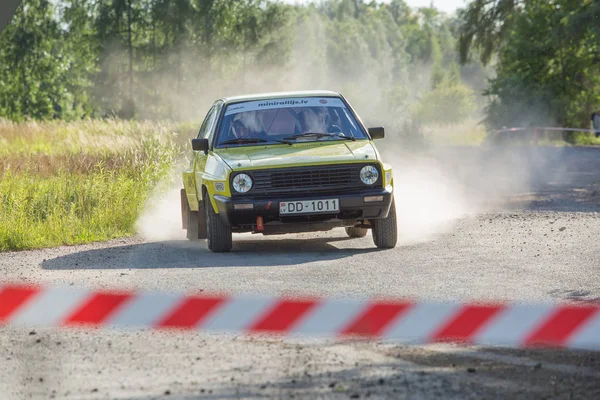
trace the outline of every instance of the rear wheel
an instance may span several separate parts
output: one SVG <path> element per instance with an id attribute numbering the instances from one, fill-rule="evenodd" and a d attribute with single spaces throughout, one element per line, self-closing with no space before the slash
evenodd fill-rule
<path id="1" fill-rule="evenodd" d="M 232 232 L 230 226 L 224 223 L 214 210 L 207 194 L 204 195 L 205 201 L 207 236 L 207 244 L 209 249 L 214 252 L 229 252 L 232 247 Z"/>
<path id="2" fill-rule="evenodd" d="M 352 238 L 358 238 L 366 236 L 368 230 L 367 228 L 353 227 L 346 227 L 345 230 L 348 236 Z"/>
<path id="3" fill-rule="evenodd" d="M 189 211 L 188 216 L 187 229 L 186 234 L 186 238 L 189 240 L 200 240 L 199 235 L 198 216 L 198 212 L 196 211 Z"/>
<path id="4" fill-rule="evenodd" d="M 180 193 L 181 197 L 182 224 L 182 228 L 186 230 L 186 235 L 187 239 L 192 240 L 199 240 L 199 213 L 190 209 L 185 189 L 181 189 Z"/>
<path id="5" fill-rule="evenodd" d="M 395 247 L 397 242 L 397 225 L 395 203 L 393 199 L 392 202 L 391 207 L 387 217 L 383 219 L 379 219 L 371 220 L 373 240 L 375 245 L 379 248 L 387 248 L 387 249 Z"/>
<path id="6" fill-rule="evenodd" d="M 192 240 L 206 239 L 206 225 L 204 215 L 203 203 L 199 203 L 199 211 L 192 211 L 189 205 L 185 190 L 186 189 L 181 189 L 181 201 L 182 223 L 182 228 L 186 230 L 186 235 L 187 239 Z"/>

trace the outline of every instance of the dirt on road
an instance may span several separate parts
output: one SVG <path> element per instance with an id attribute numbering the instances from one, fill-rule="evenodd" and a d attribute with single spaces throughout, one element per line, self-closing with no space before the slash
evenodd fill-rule
<path id="1" fill-rule="evenodd" d="M 518 177 L 518 168 L 507 168 L 511 173 L 499 172 L 498 166 L 508 162 L 507 158 L 489 159 L 489 154 L 462 148 L 438 152 L 436 160 L 484 206 L 446 223 L 443 229 L 428 229 L 421 238 L 401 233 L 399 246 L 387 252 L 375 249 L 370 236 L 349 240 L 342 231 L 265 238 L 250 234 L 234 237 L 234 253 L 211 254 L 203 243 L 176 240 L 156 241 L 135 237 L 87 245 L 0 254 L 1 280 L 91 287 L 264 294 L 354 297 L 408 297 L 425 300 L 600 301 L 600 149 L 547 149 L 522 152 L 517 159 L 525 177 Z M 450 345 L 404 346 L 389 343 L 335 342 L 184 333 L 1 328 L 0 333 L 0 399 L 183 399 L 270 398 L 545 399 L 600 399 L 600 352 L 463 347 Z M 480 163 L 487 159 L 478 172 L 467 165 Z M 402 179 L 397 179 L 397 197 L 402 191 Z M 485 180 L 486 171 L 496 177 Z"/>

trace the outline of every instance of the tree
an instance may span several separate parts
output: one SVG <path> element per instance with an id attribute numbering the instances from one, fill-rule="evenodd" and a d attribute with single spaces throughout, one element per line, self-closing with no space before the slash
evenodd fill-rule
<path id="1" fill-rule="evenodd" d="M 367 114 L 377 118 L 405 115 L 415 92 L 421 81 L 429 82 L 428 67 L 434 64 L 446 76 L 445 69 L 456 60 L 454 21 L 433 8 L 412 9 L 402 0 L 393 0 L 389 3 L 361 0 L 326 0 L 318 4 L 288 5 L 271 0 L 24 0 L 24 5 L 0 39 L 0 116 L 12 118 L 65 118 L 119 116 L 123 118 L 178 119 L 201 118 L 202 110 L 216 96 L 252 91 L 327 87 L 344 92 Z"/>
<path id="2" fill-rule="evenodd" d="M 599 43 L 598 38 L 594 33 L 594 25 L 588 25 L 575 32 L 569 29 L 573 20 L 588 12 L 592 4 L 588 1 L 559 0 L 551 2 L 536 0 L 531 0 L 514 16 L 513 27 L 498 56 L 497 77 L 491 81 L 487 94 L 491 96 L 492 101 L 488 109 L 488 121 L 490 126 L 556 124 L 560 126 L 589 127 L 589 114 L 592 106 L 599 101 L 600 79 L 597 50 Z"/>
<path id="3" fill-rule="evenodd" d="M 142 0 L 99 0 L 98 10 L 94 28 L 97 32 L 99 44 L 99 56 L 100 72 L 96 78 L 96 95 L 100 103 L 111 113 L 115 113 L 125 118 L 132 118 L 135 114 L 135 71 L 134 73 L 136 39 L 141 36 L 146 26 L 145 11 Z"/>
<path id="4" fill-rule="evenodd" d="M 473 0 L 466 9 L 459 12 L 459 18 L 462 22 L 459 31 L 459 49 L 460 61 L 464 64 L 469 61 L 471 51 L 475 48 L 479 53 L 480 59 L 484 65 L 488 63 L 493 55 L 499 50 L 503 42 L 513 25 L 514 21 L 514 17 L 523 7 L 526 2 L 525 0 Z"/>
<path id="5" fill-rule="evenodd" d="M 46 0 L 26 0 L 19 8 L 10 23 L 0 37 L 0 116 L 18 120 L 25 118 L 43 119 L 54 118 L 72 118 L 82 115 L 86 98 L 81 89 L 85 84 L 85 66 L 77 60 L 77 54 L 73 53 L 68 37 L 55 18 L 56 11 L 52 3 Z"/>
<path id="6" fill-rule="evenodd" d="M 68 27 L 64 34 L 64 54 L 68 55 L 69 65 L 69 78 L 65 83 L 68 92 L 72 93 L 73 99 L 72 108 L 70 112 L 65 111 L 62 118 L 89 116 L 94 115 L 94 105 L 91 97 L 92 79 L 97 70 L 97 62 L 98 42 L 96 38 L 96 32 L 93 25 L 93 6 L 90 0 L 66 0 L 60 11 L 63 23 Z"/>

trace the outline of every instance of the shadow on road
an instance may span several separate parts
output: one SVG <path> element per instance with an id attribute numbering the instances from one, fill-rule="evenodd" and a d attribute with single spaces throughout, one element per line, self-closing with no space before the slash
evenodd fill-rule
<path id="1" fill-rule="evenodd" d="M 551 296 L 560 300 L 565 300 L 573 302 L 594 303 L 600 303 L 600 297 L 595 295 L 595 292 L 600 292 L 600 288 L 595 288 L 595 290 L 573 289 L 554 289 L 547 292 Z"/>
<path id="2" fill-rule="evenodd" d="M 141 269 L 164 268 L 190 268 L 276 266 L 295 265 L 321 261 L 333 260 L 371 252 L 380 251 L 376 248 L 338 248 L 332 243 L 356 239 L 344 237 L 334 238 L 263 240 L 238 240 L 234 237 L 232 253 L 213 253 L 207 249 L 205 240 L 192 242 L 188 241 L 170 241 L 145 243 L 82 251 L 43 261 L 41 267 L 46 270 L 101 269 Z"/>

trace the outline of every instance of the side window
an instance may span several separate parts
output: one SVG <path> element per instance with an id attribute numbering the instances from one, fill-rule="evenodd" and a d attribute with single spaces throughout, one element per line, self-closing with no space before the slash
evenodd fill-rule
<path id="1" fill-rule="evenodd" d="M 205 137 L 211 142 L 215 131 L 215 127 L 217 123 L 218 115 L 220 114 L 221 106 L 222 105 L 218 104 L 212 107 L 211 114 L 206 129 Z"/>
<path id="2" fill-rule="evenodd" d="M 198 134 L 197 138 L 203 138 L 207 137 L 207 133 L 210 131 L 209 128 L 212 124 L 212 122 L 217 113 L 216 112 L 217 107 L 213 105 L 211 109 L 209 111 L 202 124 Z"/>

